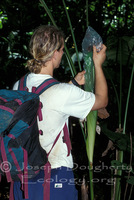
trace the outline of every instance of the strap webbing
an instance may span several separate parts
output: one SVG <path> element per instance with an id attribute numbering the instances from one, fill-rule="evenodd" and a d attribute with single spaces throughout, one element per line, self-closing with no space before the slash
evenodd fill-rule
<path id="1" fill-rule="evenodd" d="M 68 156 L 69 156 L 71 152 L 71 150 L 72 148 L 70 139 L 68 129 L 66 123 L 65 124 L 63 129 L 64 135 L 64 143 L 66 143 L 68 151 L 67 157 Z M 57 136 L 50 150 L 47 155 L 48 157 L 51 152 L 53 148 L 58 140 L 60 136 L 61 132 L 57 135 Z"/>
<path id="2" fill-rule="evenodd" d="M 72 147 L 69 135 L 68 129 L 66 123 L 65 124 L 65 125 L 63 129 L 64 133 L 64 142 L 65 142 L 67 146 L 68 152 L 67 156 L 69 156 L 71 152 Z"/>
<path id="3" fill-rule="evenodd" d="M 44 192 L 43 196 L 43 200 L 50 200 L 50 185 L 51 171 L 51 166 L 49 162 L 50 161 L 48 161 L 45 166 L 44 169 L 44 182 L 43 187 L 44 189 L 43 194 Z"/>
<path id="4" fill-rule="evenodd" d="M 37 87 L 35 93 L 40 95 L 41 94 L 50 87 L 54 85 L 60 83 L 58 81 L 53 78 L 51 78 L 44 81 L 44 82 Z"/>
<path id="5" fill-rule="evenodd" d="M 18 90 L 22 90 L 20 91 L 26 90 L 26 80 L 29 73 L 27 74 L 20 79 L 18 87 Z"/>
<path id="6" fill-rule="evenodd" d="M 19 177 L 20 181 L 22 181 L 22 177 L 23 175 L 21 171 L 22 171 L 20 167 L 16 157 L 12 149 L 13 148 L 10 148 L 8 149 L 10 154 L 11 154 L 12 158 L 17 170 L 19 173 L 16 175 Z"/>
<path id="7" fill-rule="evenodd" d="M 23 177 L 24 175 L 23 179 L 24 191 L 25 199 L 28 199 L 29 198 L 28 193 L 28 156 L 27 152 L 23 147 L 24 157 L 24 173 Z"/>
<path id="8" fill-rule="evenodd" d="M 49 152 L 48 151 L 47 157 L 48 157 L 52 150 L 58 140 L 61 133 L 61 131 L 57 136 Z"/>
<path id="9" fill-rule="evenodd" d="M 58 81 L 53 78 L 50 78 L 46 80 L 40 84 L 37 88 L 33 87 L 35 89 L 33 90 L 32 91 L 32 92 L 37 94 L 40 95 L 41 94 L 50 87 L 54 85 L 60 83 Z M 26 75 L 22 77 L 19 81 L 18 91 L 19 90 L 26 90 L 26 81 L 28 74 L 26 74 Z"/>
<path id="10" fill-rule="evenodd" d="M 14 181 L 11 181 L 10 186 L 9 199 L 10 200 L 14 200 L 13 188 L 14 186 Z"/>
<path id="11" fill-rule="evenodd" d="M 3 137 L 1 137 L 1 153 L 3 161 L 4 162 L 8 165 L 8 166 L 5 171 L 8 183 L 9 182 L 13 181 L 12 180 L 10 172 L 10 167 L 12 166 L 9 166 L 9 163 L 7 159 L 5 148 L 4 144 Z"/>

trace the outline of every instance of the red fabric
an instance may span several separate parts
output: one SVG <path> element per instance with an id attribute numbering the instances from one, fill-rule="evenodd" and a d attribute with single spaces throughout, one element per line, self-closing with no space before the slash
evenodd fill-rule
<path id="1" fill-rule="evenodd" d="M 51 171 L 51 166 L 49 162 L 50 161 L 48 161 L 45 166 L 44 169 L 44 175 L 45 173 L 44 180 L 44 185 L 43 183 L 44 190 L 43 193 L 44 191 L 44 196 L 43 200 L 50 200 L 50 185 Z"/>

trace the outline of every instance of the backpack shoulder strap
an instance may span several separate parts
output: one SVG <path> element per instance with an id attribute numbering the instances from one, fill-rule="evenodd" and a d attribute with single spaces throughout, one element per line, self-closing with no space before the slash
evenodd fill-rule
<path id="1" fill-rule="evenodd" d="M 41 94 L 50 87 L 56 84 L 59 84 L 59 82 L 53 78 L 51 78 L 46 80 L 36 88 L 35 93 L 39 95 Z"/>
<path id="2" fill-rule="evenodd" d="M 52 78 L 50 78 L 48 79 L 43 82 L 36 88 L 31 91 L 35 93 L 39 95 L 40 95 L 46 90 L 50 87 L 54 85 L 59 83 L 56 79 Z M 26 92 L 27 88 L 26 85 L 26 80 L 29 73 L 27 74 L 20 79 L 19 81 L 18 90 L 25 90 Z"/>
<path id="3" fill-rule="evenodd" d="M 25 91 L 27 90 L 26 84 L 26 80 L 29 73 L 28 73 L 22 77 L 19 81 L 18 90 Z"/>

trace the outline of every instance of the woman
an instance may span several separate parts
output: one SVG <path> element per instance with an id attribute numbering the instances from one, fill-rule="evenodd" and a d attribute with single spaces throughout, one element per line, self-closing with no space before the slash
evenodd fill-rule
<path id="1" fill-rule="evenodd" d="M 84 119 L 88 114 L 92 110 L 96 110 L 102 108 L 106 106 L 108 102 L 107 89 L 107 84 L 103 73 L 102 66 L 106 56 L 106 48 L 103 44 L 103 48 L 98 54 L 95 47 L 93 49 L 93 57 L 95 68 L 95 73 L 96 77 L 95 82 L 95 94 L 88 92 L 86 92 L 73 84 L 73 83 L 77 82 L 79 85 L 83 85 L 85 81 L 84 77 L 85 71 L 78 73 L 75 78 L 75 82 L 71 80 L 68 84 L 66 83 L 60 83 L 53 86 L 40 95 L 40 99 L 43 105 L 42 111 L 43 117 L 43 121 L 38 122 L 39 128 L 43 131 L 43 135 L 40 135 L 39 138 L 41 146 L 45 149 L 47 153 L 50 151 L 57 135 L 61 132 L 60 136 L 58 140 L 52 150 L 48 158 L 51 165 L 51 169 L 50 190 L 50 200 L 78 200 L 77 190 L 75 188 L 74 178 L 72 170 L 73 166 L 73 161 L 71 152 L 68 156 L 68 149 L 66 144 L 63 139 L 64 134 L 63 129 L 68 122 L 69 115 L 77 118 Z M 50 25 L 46 25 L 38 27 L 32 36 L 30 43 L 30 52 L 33 58 L 27 62 L 27 66 L 29 69 L 30 73 L 27 78 L 27 87 L 31 92 L 33 86 L 38 87 L 43 81 L 53 77 L 53 73 L 56 68 L 59 68 L 63 53 L 64 47 L 64 35 L 62 31 L 55 27 Z M 32 181 L 30 180 L 28 185 L 29 193 L 29 200 L 36 200 L 38 199 L 43 200 L 43 181 L 38 180 L 43 180 L 44 174 L 42 170 L 39 175 Z M 15 182 L 14 188 L 14 192 L 15 200 L 23 199 L 21 190 L 20 189 L 20 183 Z M 18 89 L 18 81 L 14 86 L 14 90 Z"/>

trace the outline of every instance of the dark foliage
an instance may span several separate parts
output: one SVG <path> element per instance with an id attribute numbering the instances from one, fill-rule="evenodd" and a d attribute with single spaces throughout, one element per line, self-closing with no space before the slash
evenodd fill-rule
<path id="1" fill-rule="evenodd" d="M 107 121 L 107 127 L 114 132 L 119 127 L 119 123 L 123 124 L 126 105 L 126 100 L 128 92 L 130 78 L 132 71 L 132 65 L 134 62 L 134 32 L 133 34 L 134 26 L 134 5 L 132 0 L 117 0 L 113 1 L 107 0 L 95 0 L 97 1 L 90 0 L 88 7 L 88 15 L 89 25 L 95 29 L 101 36 L 107 47 L 107 59 L 104 65 L 104 69 L 108 84 L 109 90 L 109 104 L 107 108 L 110 115 L 109 119 Z M 35 28 L 42 24 L 50 24 L 51 20 L 40 3 L 40 1 L 35 0 L 31 1 L 25 0 L 1 0 L 0 3 L 0 77 L 0 89 L 4 88 L 11 89 L 14 83 L 23 75 L 28 71 L 25 68 L 26 61 L 31 57 L 28 50 L 29 40 Z M 86 0 L 66 0 L 66 4 L 71 20 L 79 51 L 81 51 L 81 44 L 87 28 L 86 9 Z M 47 0 L 45 1 L 53 16 L 58 27 L 60 27 L 64 32 L 67 39 L 67 46 L 71 55 L 75 52 L 74 45 L 62 1 L 52 0 Z M 72 140 L 75 151 L 73 153 L 75 161 L 82 167 L 83 163 L 86 167 L 88 165 L 84 143 L 82 135 L 80 131 L 79 123 L 75 119 L 72 123 L 75 121 L 76 126 L 73 130 L 73 135 Z M 99 161 L 110 166 L 109 159 L 112 160 L 115 156 L 115 150 L 109 153 L 103 161 L 101 155 L 108 143 L 108 139 L 103 133 L 102 136 L 97 136 L 96 140 L 94 160 L 96 166 L 100 164 Z M 132 86 L 129 103 L 126 128 L 126 132 L 134 135 L 133 130 L 133 120 L 134 84 Z M 71 73 L 66 60 L 63 58 L 60 69 L 54 73 L 54 77 L 61 81 L 66 81 L 70 80 Z M 102 200 L 107 199 L 109 191 L 109 185 L 101 183 L 96 184 L 95 191 L 97 194 L 96 199 Z M 118 96 L 121 90 L 121 119 L 119 119 L 118 104 L 117 98 L 114 90 L 116 89 Z M 95 173 L 95 177 L 100 177 L 100 181 L 104 177 L 109 177 L 109 170 L 103 170 L 103 172 L 99 174 Z M 76 170 L 75 173 L 77 177 L 81 178 L 83 174 L 87 174 L 87 170 Z M 1 191 L 5 189 L 5 194 L 7 193 L 8 187 L 3 186 L 7 184 L 4 178 L 1 187 Z M 76 139 L 82 142 L 80 149 Z M 129 163 L 129 156 L 124 160 Z M 1 195 L 0 199 L 4 199 L 5 197 Z M 108 194 L 104 194 L 106 190 Z M 76 136 L 79 132 L 79 137 Z M 78 151 L 83 153 L 77 153 Z M 77 69 L 77 62 L 76 64 L 75 63 Z"/>

